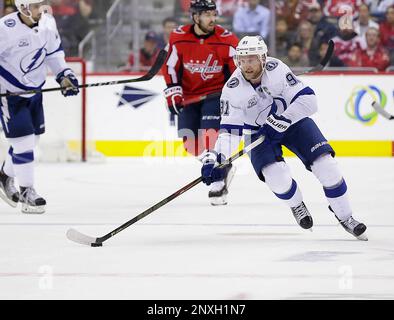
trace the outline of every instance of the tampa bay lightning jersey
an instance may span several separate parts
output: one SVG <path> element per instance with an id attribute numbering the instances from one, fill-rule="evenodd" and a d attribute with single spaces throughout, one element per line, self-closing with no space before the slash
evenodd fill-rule
<path id="1" fill-rule="evenodd" d="M 272 57 L 268 57 L 265 70 L 260 83 L 254 86 L 244 78 L 239 68 L 234 72 L 223 88 L 221 98 L 221 109 L 222 113 L 221 128 L 228 129 L 239 127 L 246 129 L 256 130 L 263 125 L 270 113 L 274 113 L 278 115 L 282 115 L 295 122 L 314 113 L 317 108 L 313 90 L 300 79 L 294 75 L 288 66 L 281 61 Z"/>
<path id="2" fill-rule="evenodd" d="M 47 75 L 47 65 L 55 75 L 67 68 L 64 51 L 62 50 L 61 41 L 54 18 L 47 14 L 43 14 L 38 24 L 31 28 L 22 22 L 19 16 L 19 13 L 15 12 L 5 16 L 0 19 L 0 87 L 2 92 L 17 92 L 27 90 L 33 90 L 43 86 Z"/>

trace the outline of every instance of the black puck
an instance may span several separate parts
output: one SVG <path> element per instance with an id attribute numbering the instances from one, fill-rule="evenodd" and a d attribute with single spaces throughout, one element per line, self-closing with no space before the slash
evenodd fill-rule
<path id="1" fill-rule="evenodd" d="M 101 247 L 102 245 L 102 243 L 92 243 L 91 246 L 94 247 Z"/>

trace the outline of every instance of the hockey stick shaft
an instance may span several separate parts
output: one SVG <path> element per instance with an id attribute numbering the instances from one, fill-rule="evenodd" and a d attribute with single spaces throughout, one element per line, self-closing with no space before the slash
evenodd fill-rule
<path id="1" fill-rule="evenodd" d="M 132 219 L 122 225 L 106 235 L 98 239 L 99 242 L 102 242 L 115 235 L 126 228 L 135 223 L 166 204 L 192 188 L 198 184 L 202 181 L 202 177 L 199 177 L 175 192 L 166 198 L 157 203 L 146 210 Z M 265 137 L 262 136 L 258 139 L 231 157 L 218 167 L 221 168 L 231 163 L 264 141 Z"/>
<path id="2" fill-rule="evenodd" d="M 372 104 L 372 106 L 376 111 L 377 112 L 385 118 L 389 120 L 394 120 L 394 115 L 392 115 L 385 110 L 383 108 L 378 102 L 374 101 Z"/>
<path id="3" fill-rule="evenodd" d="M 315 66 L 308 70 L 296 74 L 296 76 L 306 75 L 307 74 L 322 71 L 326 66 L 330 60 L 333 54 L 335 46 L 333 41 L 331 39 L 328 43 L 328 47 L 325 55 L 318 65 Z M 201 96 L 188 99 L 184 100 L 184 105 L 187 105 L 201 102 L 205 100 L 220 97 L 222 91 L 218 91 L 213 93 Z"/>
<path id="4" fill-rule="evenodd" d="M 96 83 L 79 85 L 78 88 L 87 88 L 114 85 L 146 81 L 151 80 L 159 71 L 164 63 L 167 56 L 167 50 L 161 49 L 154 63 L 149 71 L 141 77 L 132 79 L 118 80 L 113 81 Z M 7 93 L 0 94 L 0 97 L 11 96 L 15 96 L 31 94 L 43 93 L 47 92 L 60 91 L 65 89 L 61 87 L 57 87 L 55 88 L 39 89 L 29 90 L 21 92 Z"/>
<path id="5" fill-rule="evenodd" d="M 192 188 L 198 184 L 203 180 L 201 176 L 189 183 L 172 194 L 149 208 L 104 236 L 98 238 L 94 238 L 84 235 L 73 229 L 70 229 L 67 233 L 69 239 L 76 242 L 87 245 L 96 246 L 101 245 L 105 241 L 147 216 L 160 208 L 171 201 Z M 232 156 L 223 163 L 218 166 L 221 168 L 231 163 L 237 159 L 250 151 L 258 145 L 264 141 L 265 137 L 261 136 L 253 142 L 237 153 Z"/>

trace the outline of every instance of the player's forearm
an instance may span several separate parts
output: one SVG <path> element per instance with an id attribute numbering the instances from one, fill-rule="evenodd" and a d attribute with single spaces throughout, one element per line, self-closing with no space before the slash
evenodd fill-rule
<path id="1" fill-rule="evenodd" d="M 317 110 L 317 100 L 315 95 L 304 95 L 300 96 L 292 103 L 290 105 L 282 115 L 284 118 L 291 120 L 293 124 L 299 121 L 304 118 L 308 117 L 314 114 Z"/>
<path id="2" fill-rule="evenodd" d="M 221 153 L 225 156 L 226 160 L 227 159 L 238 150 L 239 144 L 241 140 L 242 136 L 241 135 L 237 135 L 226 132 L 220 134 L 216 142 L 215 146 L 215 150 L 218 154 Z"/>
<path id="3" fill-rule="evenodd" d="M 63 56 L 59 55 L 60 56 L 51 56 L 47 58 L 46 57 L 46 62 L 49 67 L 54 75 L 57 76 L 59 73 L 68 68 L 67 64 Z"/>

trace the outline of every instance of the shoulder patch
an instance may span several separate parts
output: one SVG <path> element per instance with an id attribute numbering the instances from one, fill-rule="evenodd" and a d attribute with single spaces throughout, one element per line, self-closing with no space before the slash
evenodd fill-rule
<path id="1" fill-rule="evenodd" d="M 273 70 L 278 66 L 278 62 L 270 61 L 271 62 L 267 62 L 266 66 L 266 70 L 268 71 L 272 71 Z"/>
<path id="2" fill-rule="evenodd" d="M 223 37 L 227 37 L 232 36 L 232 32 L 231 32 L 226 29 L 224 31 L 220 36 Z"/>
<path id="3" fill-rule="evenodd" d="M 15 26 L 16 25 L 16 21 L 13 19 L 8 19 L 4 21 L 4 23 L 7 27 L 11 27 L 10 28 Z"/>
<path id="4" fill-rule="evenodd" d="M 173 31 L 174 33 L 179 34 L 183 34 L 187 33 L 183 30 L 184 25 L 181 25 L 179 26 L 175 29 Z"/>
<path id="5" fill-rule="evenodd" d="M 227 84 L 227 87 L 230 88 L 234 88 L 238 86 L 239 85 L 239 81 L 238 78 L 232 78 L 232 80 L 231 78 Z"/>

